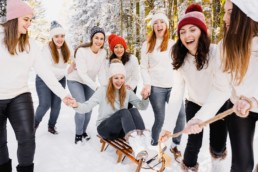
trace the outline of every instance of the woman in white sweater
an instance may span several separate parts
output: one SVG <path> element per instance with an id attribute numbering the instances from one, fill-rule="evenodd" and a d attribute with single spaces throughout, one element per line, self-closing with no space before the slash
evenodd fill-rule
<path id="1" fill-rule="evenodd" d="M 65 76 L 73 70 L 73 64 L 68 69 L 68 62 L 71 56 L 71 52 L 65 40 L 65 32 L 61 25 L 55 21 L 51 21 L 50 33 L 51 41 L 42 49 L 42 53 L 45 60 L 49 66 L 49 68 L 55 75 L 60 84 L 65 88 L 66 84 L 66 80 Z M 39 100 L 39 104 L 36 110 L 35 117 L 35 128 L 36 130 L 44 116 L 50 107 L 50 114 L 48 124 L 48 131 L 53 134 L 58 134 L 55 126 L 58 118 L 61 106 L 61 99 L 54 94 L 48 87 L 42 79 L 37 75 L 36 78 L 36 89 L 38 96 Z"/>
<path id="2" fill-rule="evenodd" d="M 18 161 L 17 172 L 33 172 L 34 166 L 33 162 L 34 158 L 35 148 L 34 114 L 33 104 L 28 85 L 29 73 L 32 67 L 33 67 L 36 72 L 52 90 L 56 94 L 65 102 L 67 102 L 71 99 L 52 73 L 42 59 L 40 51 L 35 42 L 28 37 L 28 29 L 31 24 L 33 13 L 32 9 L 25 3 L 19 0 L 9 0 L 7 3 L 7 22 L 0 26 L 0 50 L 1 54 L 0 57 L 1 61 L 0 66 L 0 126 L 0 172 L 12 171 L 11 159 L 9 159 L 9 156 L 7 144 L 7 119 L 8 119 L 14 131 L 18 144 L 18 149 L 17 153 Z"/>
<path id="3" fill-rule="evenodd" d="M 138 60 L 134 55 L 129 53 L 126 51 L 127 47 L 127 45 L 124 39 L 124 38 L 121 37 L 114 34 L 111 34 L 108 38 L 109 46 L 112 53 L 110 57 L 109 58 L 109 62 L 108 66 L 109 66 L 112 60 L 116 58 L 122 61 L 123 65 L 125 66 L 126 72 L 126 81 L 125 85 L 127 89 L 132 90 L 136 93 L 137 87 L 137 85 L 139 81 L 139 65 Z M 132 108 L 132 106 L 130 103 L 128 109 Z"/>
<path id="4" fill-rule="evenodd" d="M 101 85 L 106 84 L 106 70 L 105 72 L 106 58 L 107 54 L 105 49 L 103 49 L 104 44 L 105 40 L 105 33 L 103 29 L 99 27 L 95 26 L 91 30 L 90 39 L 90 43 L 86 43 L 79 46 L 75 51 L 75 58 L 76 70 L 75 70 L 67 76 L 67 84 L 70 91 L 73 97 L 79 102 L 84 102 L 88 100 L 93 94 L 97 90 L 98 86 L 96 82 L 97 76 Z M 90 136 L 86 133 L 87 127 L 91 117 L 91 111 L 87 113 L 76 113 L 75 116 L 76 133 L 75 138 L 75 143 L 86 141 L 90 139 Z"/>

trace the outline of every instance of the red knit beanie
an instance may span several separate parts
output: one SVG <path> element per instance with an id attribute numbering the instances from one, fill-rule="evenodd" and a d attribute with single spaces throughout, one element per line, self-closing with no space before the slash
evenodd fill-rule
<path id="1" fill-rule="evenodd" d="M 178 27 L 177 32 L 179 36 L 179 32 L 182 27 L 188 24 L 190 24 L 194 25 L 198 27 L 206 33 L 207 36 L 207 28 L 205 20 L 205 17 L 203 13 L 202 7 L 198 4 L 193 4 L 189 6 L 188 7 L 185 12 L 185 14 L 181 19 L 178 24 Z"/>
<path id="2" fill-rule="evenodd" d="M 109 45 L 111 51 L 113 52 L 114 48 L 117 44 L 120 44 L 124 47 L 125 51 L 127 49 L 127 45 L 124 39 L 121 37 L 114 34 L 112 34 L 108 37 L 108 41 Z"/>

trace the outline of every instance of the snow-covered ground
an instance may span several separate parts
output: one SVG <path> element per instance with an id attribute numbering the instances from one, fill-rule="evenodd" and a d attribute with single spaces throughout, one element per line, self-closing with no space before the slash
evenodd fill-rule
<path id="1" fill-rule="evenodd" d="M 134 172 L 136 168 L 135 164 L 126 159 L 120 164 L 116 164 L 117 156 L 114 149 L 110 147 L 104 152 L 100 152 L 101 145 L 98 138 L 96 136 L 97 133 L 95 123 L 97 115 L 97 111 L 98 107 L 94 108 L 87 132 L 91 135 L 92 139 L 83 145 L 75 145 L 74 142 L 75 133 L 74 110 L 62 104 L 62 108 L 60 114 L 57 125 L 58 135 L 52 135 L 47 130 L 47 125 L 49 113 L 46 114 L 36 133 L 36 141 L 35 166 L 35 172 Z M 199 155 L 200 172 L 209 172 L 211 167 L 211 160 L 209 152 L 209 128 L 206 127 L 203 142 L 203 146 Z M 17 161 L 16 153 L 17 147 L 17 143 L 12 128 L 8 122 L 8 144 L 10 156 L 13 161 L 13 169 L 16 169 Z M 151 105 L 146 111 L 141 111 L 144 120 L 147 128 L 151 128 L 154 119 Z M 32 91 L 35 108 L 37 107 L 38 101 L 34 84 L 34 75 L 32 72 L 29 83 Z M 179 172 L 181 171 L 178 164 L 173 160 L 169 167 L 165 168 L 165 172 Z M 228 155 L 224 163 L 225 170 L 229 171 L 231 160 L 231 154 L 230 145 L 228 139 Z M 258 132 L 256 128 L 256 133 L 254 141 L 254 146 L 255 162 L 258 163 Z M 180 150 L 184 150 L 187 138 L 187 136 L 183 134 Z M 151 170 L 147 170 L 142 169 L 141 172 L 153 171 Z M 167 150 L 168 156 L 173 156 L 168 152 Z M 142 87 L 140 83 L 138 87 Z M 170 141 L 166 143 L 169 145 Z"/>

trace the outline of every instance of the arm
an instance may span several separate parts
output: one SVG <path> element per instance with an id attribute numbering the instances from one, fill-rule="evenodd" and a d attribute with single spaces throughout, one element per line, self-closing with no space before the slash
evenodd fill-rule
<path id="1" fill-rule="evenodd" d="M 129 103 L 133 104 L 137 109 L 142 110 L 146 110 L 148 106 L 149 102 L 149 99 L 148 98 L 140 100 L 137 96 L 132 90 L 128 90 L 129 96 Z"/>

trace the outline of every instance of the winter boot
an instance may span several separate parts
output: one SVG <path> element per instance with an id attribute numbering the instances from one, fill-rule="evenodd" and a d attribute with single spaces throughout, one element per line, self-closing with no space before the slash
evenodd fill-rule
<path id="1" fill-rule="evenodd" d="M 224 171 L 226 172 L 225 166 L 226 164 L 225 165 L 225 160 L 224 160 L 227 154 L 227 150 L 225 148 L 225 151 L 219 155 L 214 153 L 213 152 L 210 148 L 210 153 L 212 157 L 211 170 L 211 172 L 224 172 Z"/>
<path id="2" fill-rule="evenodd" d="M 82 139 L 82 135 L 76 135 L 75 138 L 75 144 L 79 143 L 83 143 Z"/>
<path id="3" fill-rule="evenodd" d="M 59 133 L 58 132 L 55 127 L 48 127 L 48 132 L 49 132 L 55 135 Z"/>
<path id="4" fill-rule="evenodd" d="M 87 141 L 91 139 L 91 138 L 86 132 L 84 133 L 83 133 L 82 137 Z"/>
<path id="5" fill-rule="evenodd" d="M 9 159 L 8 162 L 7 162 L 4 164 L 0 165 L 0 172 L 12 172 L 12 168 L 11 159 Z"/>
<path id="6" fill-rule="evenodd" d="M 18 165 L 17 168 L 16 166 L 17 172 L 33 172 L 34 170 L 34 164 L 33 164 L 29 166 L 22 166 Z"/>
<path id="7" fill-rule="evenodd" d="M 180 164 L 182 172 L 198 172 L 199 164 L 198 163 L 193 167 L 188 167 L 184 164 L 183 160 Z"/>
<path id="8" fill-rule="evenodd" d="M 147 159 L 148 155 L 148 152 L 147 154 L 145 143 L 143 141 L 142 136 L 138 135 L 137 132 L 133 131 L 135 132 L 130 133 L 129 136 L 128 141 L 134 152 L 135 157 L 137 160 L 142 159 Z"/>

